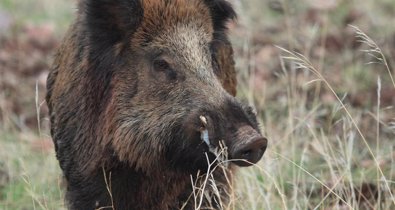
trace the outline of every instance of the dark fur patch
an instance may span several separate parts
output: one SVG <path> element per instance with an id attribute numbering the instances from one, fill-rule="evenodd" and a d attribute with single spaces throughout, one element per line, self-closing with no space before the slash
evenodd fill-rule
<path id="1" fill-rule="evenodd" d="M 237 17 L 236 13 L 230 4 L 230 3 L 223 0 L 205 0 L 206 5 L 207 4 L 210 9 L 213 23 L 215 30 L 219 31 L 223 31 L 227 29 L 226 24 L 229 20 L 234 19 Z"/>
<path id="2" fill-rule="evenodd" d="M 85 19 L 87 28 L 92 46 L 102 46 L 97 50 L 105 50 L 105 46 L 102 45 L 112 46 L 119 42 L 127 40 L 135 32 L 142 20 L 143 14 L 142 4 L 140 0 L 84 0 L 80 7 L 81 12 L 86 16 Z"/>
<path id="3" fill-rule="evenodd" d="M 236 88 L 237 82 L 235 76 L 236 74 L 234 66 L 233 54 L 233 50 L 226 33 L 227 27 L 228 22 L 237 18 L 236 12 L 235 12 L 230 3 L 224 0 L 205 0 L 206 5 L 209 7 L 214 28 L 213 36 L 213 40 L 211 44 L 210 49 L 213 55 L 213 67 L 216 74 L 220 79 L 224 87 L 231 95 L 236 96 Z"/>

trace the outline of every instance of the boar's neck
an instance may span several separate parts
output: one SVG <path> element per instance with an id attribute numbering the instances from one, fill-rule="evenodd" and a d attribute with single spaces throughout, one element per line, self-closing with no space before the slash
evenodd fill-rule
<path id="1" fill-rule="evenodd" d="M 165 210 L 176 209 L 180 209 L 184 204 L 184 209 L 194 209 L 194 201 L 192 193 L 191 176 L 188 174 L 172 171 L 159 171 L 159 173 L 147 175 L 140 171 L 136 171 L 133 169 L 125 166 L 121 166 L 111 170 L 103 171 L 103 169 L 97 170 L 96 174 L 89 179 L 81 179 L 72 183 L 67 183 L 68 186 L 66 195 L 71 209 L 111 209 L 112 205 L 116 210 L 151 209 L 161 209 Z M 224 190 L 228 191 L 228 183 L 222 175 L 223 179 L 216 179 L 222 191 Z M 206 199 L 201 206 L 209 206 L 208 201 Z M 227 199 L 226 193 L 224 193 L 224 198 L 221 197 L 222 200 Z M 210 190 L 207 186 L 206 191 Z M 194 181 L 197 178 L 193 177 Z"/>
<path id="2" fill-rule="evenodd" d="M 73 206 L 83 209 L 95 209 L 114 206 L 114 209 L 120 210 L 137 209 L 172 209 L 167 206 L 162 206 L 165 204 L 173 204 L 169 201 L 175 201 L 180 192 L 185 189 L 188 180 L 188 176 L 182 176 L 163 171 L 161 174 L 156 174 L 152 176 L 147 176 L 143 173 L 126 167 L 120 167 L 104 173 L 102 169 L 98 170 L 94 176 L 88 180 L 83 180 L 73 183 L 68 183 L 67 197 L 70 202 L 71 209 L 75 209 Z M 173 202 L 175 206 L 177 204 Z"/>

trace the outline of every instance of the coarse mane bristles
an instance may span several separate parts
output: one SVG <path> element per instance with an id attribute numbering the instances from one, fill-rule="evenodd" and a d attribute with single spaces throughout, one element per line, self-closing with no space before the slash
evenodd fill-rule
<path id="1" fill-rule="evenodd" d="M 142 2 L 144 13 L 143 20 L 139 29 L 135 34 L 134 38 L 138 44 L 143 44 L 148 42 L 162 33 L 171 30 L 182 25 L 190 27 L 200 28 L 204 28 L 206 34 L 212 35 L 214 31 L 210 11 L 206 4 L 203 1 L 195 0 L 186 1 L 184 0 L 162 1 L 154 0 L 146 0 Z"/>

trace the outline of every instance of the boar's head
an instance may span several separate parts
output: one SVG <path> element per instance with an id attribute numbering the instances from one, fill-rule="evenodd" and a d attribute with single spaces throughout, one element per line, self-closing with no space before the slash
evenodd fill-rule
<path id="1" fill-rule="evenodd" d="M 266 149 L 267 141 L 261 134 L 255 115 L 250 108 L 241 105 L 234 97 L 236 90 L 236 80 L 232 48 L 226 34 L 226 23 L 236 16 L 230 4 L 223 0 L 90 0 L 80 2 L 81 15 L 79 19 L 87 29 L 86 36 L 79 39 L 88 41 L 78 44 L 84 52 L 75 54 L 81 60 L 79 73 L 72 73 L 62 78 L 66 81 L 71 77 L 78 88 L 64 88 L 70 91 L 76 91 L 77 97 L 70 97 L 69 103 L 75 102 L 78 106 L 70 105 L 76 113 L 88 114 L 92 116 L 89 120 L 82 118 L 78 128 L 94 133 L 91 145 L 103 148 L 111 148 L 112 155 L 138 169 L 146 171 L 165 165 L 179 169 L 191 171 L 207 167 L 206 153 L 211 161 L 216 157 L 209 149 L 218 147 L 221 141 L 228 148 L 228 159 L 238 159 L 233 162 L 240 166 L 247 166 L 258 161 Z M 205 131 L 207 143 L 203 139 L 202 131 Z M 99 149 L 91 149 L 92 154 Z M 85 146 L 88 151 L 90 146 Z M 87 157 L 91 152 L 86 152 Z"/>

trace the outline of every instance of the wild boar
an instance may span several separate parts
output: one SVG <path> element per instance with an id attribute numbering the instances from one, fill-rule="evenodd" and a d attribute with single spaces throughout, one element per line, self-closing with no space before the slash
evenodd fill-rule
<path id="1" fill-rule="evenodd" d="M 56 155 L 66 181 L 66 197 L 68 208 L 73 210 L 106 209 L 126 210 L 135 209 L 195 209 L 195 204 L 191 196 L 193 189 L 191 182 L 208 171 L 210 164 L 220 164 L 215 152 L 223 142 L 229 163 L 226 168 L 212 170 L 219 187 L 215 196 L 210 187 L 206 187 L 207 195 L 199 207 L 219 209 L 224 208 L 229 197 L 232 174 L 235 166 L 248 166 L 259 161 L 267 146 L 267 140 L 262 136 L 255 115 L 248 106 L 244 106 L 234 97 L 236 93 L 236 77 L 232 47 L 227 36 L 227 22 L 235 18 L 236 14 L 229 3 L 223 0 L 79 0 L 76 17 L 56 55 L 52 70 L 48 76 L 46 100 L 50 111 L 51 133 L 55 145 Z"/>

